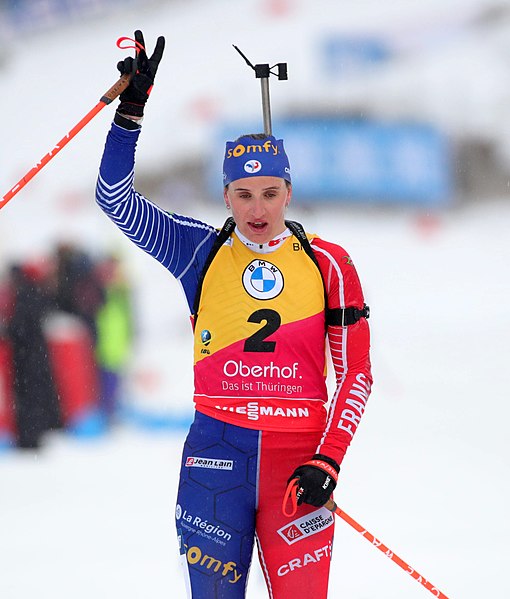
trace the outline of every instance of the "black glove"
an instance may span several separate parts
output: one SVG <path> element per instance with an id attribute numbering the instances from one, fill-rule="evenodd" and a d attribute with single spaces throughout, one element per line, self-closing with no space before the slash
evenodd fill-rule
<path id="1" fill-rule="evenodd" d="M 165 43 L 165 37 L 159 36 L 156 45 L 154 52 L 148 59 L 145 49 L 140 49 L 136 59 L 132 57 L 128 57 L 118 63 L 117 67 L 121 74 L 133 74 L 130 84 L 120 96 L 120 104 L 117 110 L 120 114 L 128 115 L 141 118 L 143 115 L 144 107 L 154 83 L 156 73 L 163 54 Z M 135 41 L 145 48 L 143 33 L 138 29 L 135 33 Z"/>
<path id="2" fill-rule="evenodd" d="M 340 468 L 336 461 L 322 454 L 315 454 L 311 460 L 302 465 L 297 468 L 288 480 L 288 484 L 293 479 L 298 479 L 297 501 L 298 505 L 305 503 L 318 507 L 323 506 L 329 499 L 337 483 L 338 475 Z"/>

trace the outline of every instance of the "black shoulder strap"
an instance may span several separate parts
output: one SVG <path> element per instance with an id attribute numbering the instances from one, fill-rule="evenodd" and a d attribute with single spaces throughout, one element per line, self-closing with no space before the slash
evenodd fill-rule
<path id="1" fill-rule="evenodd" d="M 354 324 L 363 317 L 368 319 L 371 311 L 365 303 L 362 309 L 351 307 L 331 309 L 328 305 L 328 300 L 326 286 L 324 281 L 323 274 L 321 270 L 316 256 L 306 235 L 306 233 L 302 225 L 295 221 L 284 221 L 289 229 L 296 237 L 300 242 L 303 248 L 306 253 L 316 265 L 323 281 L 325 303 L 326 321 L 326 325 L 347 326 Z"/>
<path id="2" fill-rule="evenodd" d="M 320 271 L 320 267 L 316 256 L 311 246 L 305 231 L 302 225 L 295 221 L 287 221 L 286 219 L 285 224 L 293 234 L 300 242 L 304 250 Z"/>
<path id="3" fill-rule="evenodd" d="M 230 216 L 225 222 L 216 239 L 209 253 L 199 278 L 196 292 L 193 305 L 193 314 L 195 320 L 198 311 L 204 278 L 214 258 L 221 247 L 231 235 L 235 228 L 235 220 Z"/>
<path id="4" fill-rule="evenodd" d="M 302 225 L 295 221 L 287 221 L 286 219 L 285 224 L 293 234 L 300 242 L 302 247 L 305 252 L 315 264 L 320 274 L 323 284 L 325 306 L 326 322 L 326 326 L 329 325 L 329 312 L 327 292 L 321 269 L 316 256 L 312 248 L 305 231 Z"/>

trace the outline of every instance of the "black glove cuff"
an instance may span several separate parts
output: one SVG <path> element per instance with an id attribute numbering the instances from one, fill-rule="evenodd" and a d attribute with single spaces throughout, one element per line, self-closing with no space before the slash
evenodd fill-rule
<path id="1" fill-rule="evenodd" d="M 333 459 L 323 454 L 315 454 L 312 458 L 312 460 L 321 460 L 325 462 L 334 468 L 338 474 L 340 470 L 340 467 L 338 463 Z"/>
<path id="2" fill-rule="evenodd" d="M 114 117 L 114 123 L 123 128 L 129 130 L 137 130 L 141 128 L 140 124 L 132 120 L 125 117 L 117 111 Z"/>
<path id="3" fill-rule="evenodd" d="M 117 109 L 119 113 L 141 118 L 144 113 L 144 104 L 137 104 L 131 102 L 121 101 Z"/>

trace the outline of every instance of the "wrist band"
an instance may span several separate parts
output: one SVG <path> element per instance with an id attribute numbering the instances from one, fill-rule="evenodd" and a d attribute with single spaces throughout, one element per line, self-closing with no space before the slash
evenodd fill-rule
<path id="1" fill-rule="evenodd" d="M 332 477 L 336 484 L 338 477 L 338 473 L 335 468 L 325 461 L 321 460 L 314 459 L 309 461 L 304 464 L 305 465 L 313 466 L 322 470 Z"/>

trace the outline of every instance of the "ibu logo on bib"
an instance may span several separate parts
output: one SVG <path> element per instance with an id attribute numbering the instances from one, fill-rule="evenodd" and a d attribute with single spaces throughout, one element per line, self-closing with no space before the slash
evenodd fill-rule
<path id="1" fill-rule="evenodd" d="M 265 260 L 257 260 L 252 261 L 245 269 L 242 276 L 243 285 L 248 294 L 256 299 L 265 300 L 273 299 L 279 295 L 283 289 L 284 285 L 284 280 L 281 271 L 273 264 Z"/>

